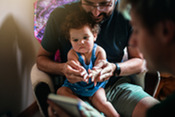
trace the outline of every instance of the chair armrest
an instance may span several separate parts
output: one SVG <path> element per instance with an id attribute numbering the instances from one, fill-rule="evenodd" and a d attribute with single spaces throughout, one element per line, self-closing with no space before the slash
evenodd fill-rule
<path id="1" fill-rule="evenodd" d="M 152 96 L 155 97 L 155 95 L 157 91 L 160 81 L 161 77 L 160 79 L 160 74 L 159 72 L 155 72 L 145 71 L 143 72 L 138 74 L 132 75 L 132 82 L 137 85 L 141 86 L 144 90 L 146 92 Z"/>
<path id="2" fill-rule="evenodd" d="M 48 109 L 47 98 L 48 94 L 52 92 L 53 94 L 54 92 L 54 87 L 53 82 L 50 76 L 46 73 L 38 69 L 36 63 L 35 63 L 32 68 L 31 71 L 31 80 L 33 91 L 33 93 L 37 102 L 40 112 L 41 113 L 43 117 L 48 117 L 48 116 L 47 107 Z"/>
<path id="3" fill-rule="evenodd" d="M 131 76 L 132 80 L 133 83 L 140 86 L 144 89 L 145 89 L 145 77 L 146 71 L 142 72 L 137 74 L 135 74 Z"/>
<path id="4" fill-rule="evenodd" d="M 31 80 L 33 91 L 37 85 L 42 82 L 48 84 L 49 88 L 50 88 L 51 92 L 54 92 L 54 87 L 51 77 L 46 73 L 38 69 L 36 63 L 35 63 L 32 68 L 31 73 Z"/>
<path id="5" fill-rule="evenodd" d="M 160 78 L 160 74 L 157 70 L 157 72 L 152 72 L 148 71 L 145 76 L 145 90 L 146 92 L 154 97 L 155 97 L 158 87 L 160 83 L 161 77 Z"/>

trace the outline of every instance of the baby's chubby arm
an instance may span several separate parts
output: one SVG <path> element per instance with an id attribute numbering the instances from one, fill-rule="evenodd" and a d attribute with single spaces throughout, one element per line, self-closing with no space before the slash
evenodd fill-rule
<path id="1" fill-rule="evenodd" d="M 70 71 L 69 73 L 69 77 L 66 77 L 70 83 L 73 83 L 82 81 L 87 82 L 88 80 L 88 74 L 84 67 L 82 66 L 78 60 L 78 57 L 76 53 L 72 48 L 68 53 L 68 63 L 71 63 L 70 66 L 71 67 L 69 71 Z"/>
<path id="2" fill-rule="evenodd" d="M 98 46 L 97 45 L 96 55 L 95 53 L 96 57 L 96 60 L 93 68 L 92 69 L 91 71 L 90 69 L 88 70 L 89 76 L 90 78 L 91 76 L 92 82 L 94 82 L 95 87 L 96 85 L 98 80 L 99 81 L 103 81 L 103 79 L 100 79 L 100 75 L 103 68 L 96 67 L 96 64 L 97 66 L 100 62 L 105 61 L 106 61 L 106 53 L 104 49 L 102 47 Z"/>

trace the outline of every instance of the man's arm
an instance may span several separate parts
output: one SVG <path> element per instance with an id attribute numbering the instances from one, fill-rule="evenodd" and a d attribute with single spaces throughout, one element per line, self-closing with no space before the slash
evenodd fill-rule
<path id="1" fill-rule="evenodd" d="M 144 58 L 143 57 L 137 46 L 137 42 L 134 37 L 135 32 L 133 32 L 130 37 L 130 38 L 127 49 L 128 51 L 128 60 L 122 63 L 119 63 L 120 68 L 121 66 L 121 71 L 120 75 L 122 76 L 129 75 L 137 73 L 139 73 L 145 70 Z"/>
<path id="2" fill-rule="evenodd" d="M 36 60 L 37 64 L 37 67 L 41 70 L 50 74 L 64 75 L 64 67 L 62 67 L 66 64 L 64 63 L 58 63 L 54 61 L 51 59 L 54 55 L 54 54 L 47 51 L 41 46 L 40 47 L 37 57 L 37 62 Z"/>
<path id="3" fill-rule="evenodd" d="M 144 59 L 137 46 L 137 41 L 135 39 L 137 38 L 134 38 L 134 34 L 137 32 L 132 32 L 132 34 L 131 34 L 127 49 L 128 51 L 128 60 L 122 63 L 119 63 L 120 69 L 121 67 L 121 71 L 120 75 L 123 76 L 129 75 L 142 72 L 144 69 L 145 71 L 144 64 Z"/>
<path id="4" fill-rule="evenodd" d="M 82 76 L 78 69 L 82 69 L 80 68 L 82 67 L 73 61 L 69 61 L 65 63 L 60 63 L 56 62 L 51 59 L 54 54 L 52 53 L 47 52 L 43 47 L 40 47 L 37 58 L 37 67 L 41 70 L 50 74 L 65 75 L 68 80 L 72 83 L 78 82 L 82 80 Z"/>
<path id="5" fill-rule="evenodd" d="M 126 61 L 119 63 L 117 64 L 119 65 L 121 70 L 120 75 L 121 76 L 125 76 L 138 73 L 143 72 L 141 71 L 145 70 L 144 64 L 144 60 L 142 56 L 142 55 L 138 49 L 135 45 L 135 40 L 131 38 L 128 45 L 129 45 L 128 48 L 128 58 L 130 58 Z M 100 80 L 98 81 L 102 81 L 102 79 L 105 79 L 106 80 L 110 78 L 113 74 L 116 68 L 116 65 L 113 63 L 112 63 L 102 60 L 102 61 L 98 63 L 95 67 L 95 69 L 102 68 L 104 69 L 101 71 L 98 79 Z"/>
<path id="6" fill-rule="evenodd" d="M 138 73 L 142 72 L 143 70 L 144 59 L 142 57 L 137 48 L 129 46 L 128 47 L 128 60 L 117 64 L 119 65 L 121 70 L 120 75 L 121 76 L 125 76 Z"/>

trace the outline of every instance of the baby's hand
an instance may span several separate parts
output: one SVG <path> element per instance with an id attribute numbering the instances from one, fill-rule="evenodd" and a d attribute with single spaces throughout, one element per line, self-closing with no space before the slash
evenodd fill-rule
<path id="1" fill-rule="evenodd" d="M 88 75 L 87 71 L 83 68 L 83 69 L 80 70 L 81 77 L 82 75 L 83 77 L 83 81 L 88 83 L 89 78 Z"/>
<path id="2" fill-rule="evenodd" d="M 98 74 L 99 76 L 102 69 L 93 69 L 95 70 L 88 69 L 89 77 L 88 75 L 89 79 L 91 76 L 91 81 L 94 82 L 94 86 L 96 86 L 97 82 L 96 77 L 97 79 Z"/>

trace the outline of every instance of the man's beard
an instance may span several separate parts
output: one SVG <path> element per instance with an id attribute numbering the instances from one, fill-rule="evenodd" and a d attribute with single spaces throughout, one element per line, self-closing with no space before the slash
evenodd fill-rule
<path id="1" fill-rule="evenodd" d="M 98 19 L 94 18 L 94 17 L 92 13 L 90 11 L 89 14 L 96 23 L 100 23 L 107 19 L 108 18 L 110 18 L 108 17 L 112 14 L 111 13 L 107 14 L 108 13 L 100 13 L 98 17 L 104 16 L 103 17 L 103 19 L 100 19 L 96 18 Z"/>

